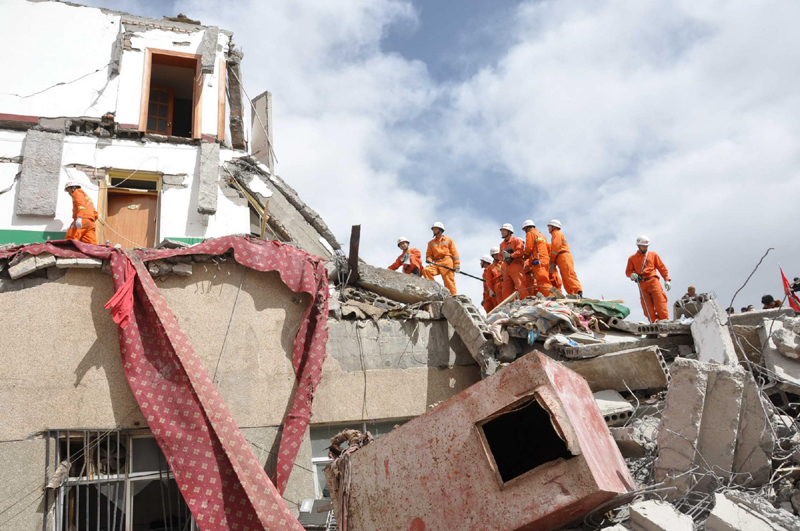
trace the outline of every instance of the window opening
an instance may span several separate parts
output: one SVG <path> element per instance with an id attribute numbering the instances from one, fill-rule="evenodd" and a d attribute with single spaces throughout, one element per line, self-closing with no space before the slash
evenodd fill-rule
<path id="1" fill-rule="evenodd" d="M 482 433 L 488 451 L 504 484 L 542 465 L 561 459 L 569 459 L 573 457 L 565 442 L 558 434 L 553 426 L 549 412 L 541 406 L 534 396 L 529 396 L 514 404 L 505 410 L 479 423 L 477 427 Z"/>
<path id="2" fill-rule="evenodd" d="M 376 440 L 387 434 L 397 426 L 404 424 L 411 419 L 402 419 L 400 420 L 356 422 L 331 425 L 314 426 L 310 427 L 310 434 L 312 449 L 312 465 L 316 499 L 330 498 L 330 496 L 324 471 L 325 467 L 333 461 L 327 456 L 331 438 L 344 429 L 351 428 L 364 432 L 369 431 Z M 343 449 L 347 447 L 346 442 L 342 445 Z"/>
<path id="3" fill-rule="evenodd" d="M 121 430 L 51 430 L 46 433 L 54 453 L 47 452 L 48 497 L 52 493 L 52 505 L 47 514 L 53 521 L 54 531 L 132 531 L 136 530 L 163 531 L 171 530 L 199 531 L 157 443 L 153 437 L 140 431 L 132 432 Z M 58 481 L 60 471 L 67 471 Z"/>
<path id="4" fill-rule="evenodd" d="M 180 52 L 148 50 L 149 57 L 144 85 L 143 108 L 140 125 L 140 129 L 150 133 L 189 138 L 200 138 L 200 102 L 202 87 L 202 76 L 200 72 L 199 56 Z"/>

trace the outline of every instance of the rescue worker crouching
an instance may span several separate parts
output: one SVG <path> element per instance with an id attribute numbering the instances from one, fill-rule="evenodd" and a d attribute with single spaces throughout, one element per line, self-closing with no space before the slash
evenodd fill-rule
<path id="1" fill-rule="evenodd" d="M 549 274 L 549 252 L 546 239 L 542 233 L 536 229 L 535 224 L 532 220 L 526 220 L 523 224 L 523 229 L 526 234 L 526 240 L 524 250 L 524 256 L 526 272 L 526 279 L 529 289 L 528 294 L 533 295 L 540 293 L 546 297 L 551 295 L 550 290 L 552 287 Z"/>
<path id="2" fill-rule="evenodd" d="M 410 243 L 408 239 L 404 237 L 400 237 L 397 242 L 397 246 L 402 250 L 401 254 L 392 265 L 387 268 L 391 270 L 396 270 L 402 266 L 403 273 L 421 276 L 423 268 L 421 260 L 421 252 L 415 248 L 409 248 Z"/>
<path id="3" fill-rule="evenodd" d="M 480 259 L 480 265 L 483 269 L 482 279 L 484 279 L 483 290 L 483 295 L 482 306 L 487 313 L 491 311 L 498 304 L 496 294 L 494 290 L 496 285 L 496 277 L 501 275 L 500 270 L 493 266 L 494 261 L 491 255 L 483 255 Z"/>
<path id="4" fill-rule="evenodd" d="M 525 245 L 520 238 L 513 236 L 513 226 L 509 224 L 504 224 L 500 229 L 503 240 L 500 245 L 500 250 L 505 264 L 504 268 L 503 289 L 502 300 L 510 296 L 516 291 L 519 293 L 519 298 L 523 299 L 529 295 L 528 286 L 525 279 L 523 254 Z"/>
<path id="5" fill-rule="evenodd" d="M 577 295 L 582 298 L 583 294 L 582 286 L 575 272 L 574 263 L 567 240 L 561 230 L 562 226 L 560 220 L 554 219 L 549 222 L 547 228 L 551 235 L 551 242 L 549 271 L 552 276 L 558 266 L 564 287 L 567 293 L 573 295 Z"/>
<path id="6" fill-rule="evenodd" d="M 659 281 L 658 271 L 663 275 L 666 292 L 671 289 L 671 280 L 666 267 L 658 254 L 649 251 L 650 239 L 644 235 L 637 238 L 636 243 L 639 250 L 627 259 L 626 275 L 639 286 L 642 308 L 651 323 L 656 321 L 669 319 L 667 296 Z"/>
<path id="7" fill-rule="evenodd" d="M 426 261 L 430 264 L 422 270 L 422 276 L 429 280 L 433 280 L 435 276 L 440 275 L 441 276 L 445 287 L 449 290 L 452 295 L 456 295 L 455 273 L 460 271 L 460 259 L 454 242 L 448 237 L 444 235 L 444 225 L 440 222 L 435 222 L 431 228 L 433 232 L 434 237 L 428 244 L 426 255 Z"/>
<path id="8" fill-rule="evenodd" d="M 73 221 L 66 234 L 65 238 L 76 240 L 86 243 L 97 245 L 96 225 L 97 213 L 90 197 L 81 189 L 81 185 L 75 181 L 70 181 L 66 183 L 64 190 L 72 197 L 73 207 Z"/>

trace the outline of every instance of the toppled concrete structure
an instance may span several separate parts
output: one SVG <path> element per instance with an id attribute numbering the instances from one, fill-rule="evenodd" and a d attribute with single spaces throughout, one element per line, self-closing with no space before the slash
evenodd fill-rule
<path id="1" fill-rule="evenodd" d="M 718 492 L 714 496 L 714 508 L 705 523 L 705 529 L 709 531 L 786 531 L 800 529 L 800 519 L 788 512 L 781 509 L 776 509 L 768 504 L 743 493 L 733 491 L 723 494 Z"/>
<path id="2" fill-rule="evenodd" d="M 348 531 L 391 529 L 451 529 L 464 522 L 474 529 L 557 529 L 619 494 L 634 490 L 634 484 L 585 382 L 579 376 L 538 352 L 528 355 L 385 436 L 380 441 L 366 445 L 325 469 L 337 513 L 337 522 Z M 410 443 L 421 438 L 430 442 L 423 445 Z"/>
<path id="3" fill-rule="evenodd" d="M 439 283 L 419 277 L 368 265 L 360 260 L 358 267 L 358 278 L 357 285 L 377 294 L 402 303 L 414 303 L 424 301 L 442 301 L 451 294 Z"/>
<path id="4" fill-rule="evenodd" d="M 715 361 L 723 364 L 734 365 L 738 362 L 728 326 L 728 315 L 715 299 L 711 299 L 705 303 L 700 311 L 695 317 L 691 325 L 691 332 L 695 342 L 695 347 L 700 361 Z"/>
<path id="5" fill-rule="evenodd" d="M 692 518 L 679 512 L 672 506 L 668 503 L 654 500 L 650 500 L 633 504 L 630 508 L 631 517 L 630 522 L 632 531 L 693 531 L 694 528 Z"/>
<path id="6" fill-rule="evenodd" d="M 666 363 L 657 346 L 621 351 L 590 359 L 565 362 L 566 366 L 580 374 L 585 378 L 594 392 L 609 389 L 618 391 L 643 390 L 661 390 L 666 389 L 671 377 Z"/>
<path id="7" fill-rule="evenodd" d="M 485 375 L 492 375 L 497 368 L 496 354 L 497 350 L 491 339 L 491 335 L 486 324 L 468 297 L 462 295 L 446 297 L 442 308 L 443 314 L 458 333 L 466 345 L 473 357 L 477 361 Z"/>
<path id="8" fill-rule="evenodd" d="M 739 366 L 735 367 L 704 363 L 692 360 L 678 359 L 671 365 L 672 378 L 658 437 L 658 456 L 654 466 L 656 479 L 675 489 L 665 495 L 670 499 L 677 499 L 690 491 L 711 492 L 730 482 L 749 487 L 760 486 L 769 480 L 774 442 L 769 419 L 752 376 Z"/>

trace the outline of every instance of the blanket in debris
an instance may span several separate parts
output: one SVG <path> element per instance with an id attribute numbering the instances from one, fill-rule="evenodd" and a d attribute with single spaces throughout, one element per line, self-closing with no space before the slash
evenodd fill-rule
<path id="1" fill-rule="evenodd" d="M 581 306 L 587 306 L 591 307 L 593 311 L 611 318 L 626 319 L 630 314 L 630 309 L 626 306 L 620 303 L 599 301 L 583 301 L 578 304 Z"/>
<path id="2" fill-rule="evenodd" d="M 115 295 L 108 305 L 118 325 L 120 351 L 126 377 L 152 432 L 167 459 L 185 500 L 203 530 L 253 529 L 259 523 L 258 529 L 303 529 L 281 497 L 310 419 L 313 395 L 320 380 L 327 336 L 328 281 L 323 259 L 284 244 L 238 236 L 229 236 L 211 240 L 183 249 L 128 250 L 69 241 L 53 241 L 0 250 L 0 258 L 13 258 L 20 253 L 34 254 L 49 253 L 61 257 L 110 259 Z M 298 384 L 284 423 L 278 457 L 275 486 L 269 479 L 232 417 L 208 374 L 148 272 L 145 262 L 174 256 L 198 254 L 221 255 L 231 250 L 237 263 L 259 271 L 275 271 L 292 291 L 310 293 L 312 303 L 305 313 L 294 342 L 293 363 Z"/>

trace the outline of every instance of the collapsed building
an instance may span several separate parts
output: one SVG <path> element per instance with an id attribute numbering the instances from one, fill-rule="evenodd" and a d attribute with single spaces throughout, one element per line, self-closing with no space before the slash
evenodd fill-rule
<path id="1" fill-rule="evenodd" d="M 680 320 L 650 325 L 629 322 L 623 303 L 556 297 L 508 302 L 485 317 L 466 296 L 452 296 L 438 283 L 371 266 L 358 258 L 356 237 L 347 256 L 321 217 L 275 171 L 271 96 L 267 91 L 251 100 L 242 86 L 242 58 L 230 32 L 179 16 L 160 20 L 63 3 L 9 0 L 2 5 L 2 32 L 29 45 L 25 80 L 5 78 L 0 103 L 0 285 L 4 412 L 0 426 L 0 528 L 69 530 L 150 529 L 532 529 L 583 528 L 684 529 L 703 523 L 710 529 L 797 528 L 800 505 L 797 417 L 800 388 L 796 316 L 786 309 L 727 317 L 712 296 L 681 305 Z M 62 240 L 72 212 L 64 183 L 78 181 L 98 207 L 98 246 Z M 62 36 L 57 63 L 51 46 L 30 36 L 20 20 L 36 20 L 41 32 Z M 61 32 L 65 20 L 74 31 Z"/>

